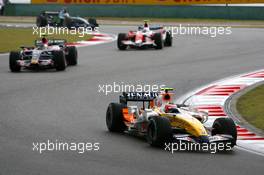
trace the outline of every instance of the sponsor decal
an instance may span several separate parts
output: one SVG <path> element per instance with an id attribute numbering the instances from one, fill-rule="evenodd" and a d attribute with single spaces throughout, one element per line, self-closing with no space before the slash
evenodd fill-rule
<path id="1" fill-rule="evenodd" d="M 237 4 L 256 3 L 264 3 L 264 0 L 31 0 L 32 5 L 33 4 L 45 4 L 49 3 L 58 4 L 100 4 L 108 5 L 106 4 L 113 5 L 140 5 L 179 5 L 198 4 Z"/>

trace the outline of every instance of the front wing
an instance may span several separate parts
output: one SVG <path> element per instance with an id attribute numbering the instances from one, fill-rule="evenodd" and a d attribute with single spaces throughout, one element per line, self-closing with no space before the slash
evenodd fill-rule
<path id="1" fill-rule="evenodd" d="M 130 40 L 126 40 L 128 41 L 123 41 L 121 42 L 125 45 L 138 47 L 147 46 L 156 46 L 155 42 L 153 41 L 148 41 L 140 43 L 137 43 Z"/>
<path id="2" fill-rule="evenodd" d="M 191 143 L 217 143 L 224 142 L 222 143 L 231 142 L 233 138 L 231 135 L 218 135 L 202 137 L 197 138 L 192 136 L 188 134 L 174 134 L 173 137 L 174 141 L 193 142 Z"/>

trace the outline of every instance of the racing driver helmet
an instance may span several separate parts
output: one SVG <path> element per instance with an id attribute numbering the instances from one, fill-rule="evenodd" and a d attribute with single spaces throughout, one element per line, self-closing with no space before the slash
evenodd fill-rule
<path id="1" fill-rule="evenodd" d="M 173 100 L 174 93 L 169 91 L 173 91 L 173 88 L 162 88 L 160 93 L 156 99 L 156 105 L 159 107 L 163 107 L 161 106 L 165 107 L 166 104 L 173 104 L 173 102 L 174 98 Z"/>
<path id="2" fill-rule="evenodd" d="M 42 45 L 44 48 L 48 47 L 48 39 L 44 37 L 40 40 L 42 41 Z"/>
<path id="3" fill-rule="evenodd" d="M 145 33 L 149 31 L 150 31 L 149 26 L 146 20 L 143 27 L 143 32 L 145 32 Z"/>

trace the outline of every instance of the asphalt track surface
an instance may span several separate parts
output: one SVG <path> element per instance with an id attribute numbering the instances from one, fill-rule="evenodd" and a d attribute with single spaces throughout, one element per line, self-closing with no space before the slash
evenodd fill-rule
<path id="1" fill-rule="evenodd" d="M 123 82 L 127 84 L 165 84 L 176 89 L 178 96 L 200 86 L 225 77 L 259 69 L 263 69 L 264 64 L 263 57 L 264 53 L 263 46 L 264 38 L 263 29 L 232 29 L 232 35 L 213 38 L 204 35 L 194 36 L 179 36 L 175 38 L 173 47 L 159 51 L 153 50 L 140 50 L 118 51 L 115 43 L 111 43 L 83 48 L 79 48 L 79 66 L 71 67 L 64 72 L 49 71 L 13 73 L 9 72 L 7 55 L 0 55 L 0 169 L 0 175 L 56 175 L 60 174 L 67 175 L 111 175 L 124 174 L 129 175 L 142 174 L 146 175 L 175 174 L 237 174 L 242 175 L 255 174 L 263 174 L 264 166 L 263 167 L 264 157 L 237 149 L 229 153 L 212 154 L 208 153 L 184 152 L 170 153 L 160 149 L 151 148 L 144 140 L 119 134 L 108 133 L 105 123 L 105 113 L 108 104 L 113 101 L 118 101 L 118 94 L 105 95 L 98 92 L 98 85 L 109 84 L 116 82 Z M 100 142 L 100 150 L 81 154 L 74 152 L 45 152 L 41 154 L 32 150 L 32 142 L 40 142 L 48 140 L 60 140 L 66 142 Z M 130 27 L 103 26 L 101 30 L 110 33 L 126 32 Z"/>

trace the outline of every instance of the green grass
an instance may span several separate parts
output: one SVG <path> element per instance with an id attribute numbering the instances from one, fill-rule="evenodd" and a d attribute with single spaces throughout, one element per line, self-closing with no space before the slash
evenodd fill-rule
<path id="1" fill-rule="evenodd" d="M 31 28 L 0 28 L 0 39 L 1 37 L 0 44 L 0 53 L 3 53 L 8 52 L 12 50 L 19 50 L 20 48 L 20 46 L 33 46 L 36 39 L 40 39 L 39 35 L 33 34 L 33 31 L 35 31 Z M 66 42 L 72 42 L 89 39 L 91 38 L 91 35 L 85 35 L 85 37 L 79 37 L 79 35 L 73 35 L 61 34 L 59 35 L 49 35 L 48 38 L 65 39 L 68 41 Z"/>
<path id="2" fill-rule="evenodd" d="M 245 119 L 251 124 L 260 129 L 264 130 L 264 85 L 262 85 L 250 91 L 244 95 L 239 98 L 237 104 L 237 109 L 238 111 L 242 116 Z"/>
<path id="3" fill-rule="evenodd" d="M 36 17 L 31 17 L 15 16 L 0 16 L 0 22 L 3 23 L 35 23 L 36 21 Z"/>

